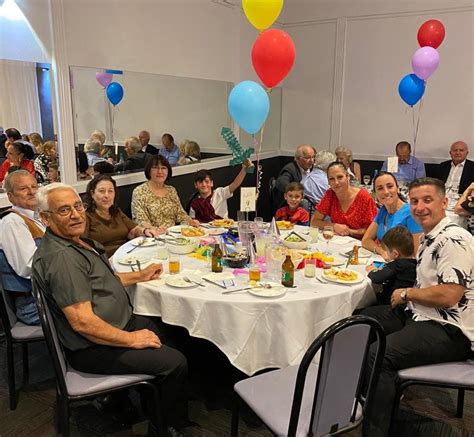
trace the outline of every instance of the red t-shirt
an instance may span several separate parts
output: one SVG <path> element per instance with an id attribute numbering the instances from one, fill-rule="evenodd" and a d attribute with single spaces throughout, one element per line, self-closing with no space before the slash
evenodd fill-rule
<path id="1" fill-rule="evenodd" d="M 24 169 L 31 173 L 34 177 L 35 176 L 35 172 L 34 165 L 33 161 L 25 159 L 21 161 L 20 168 Z M 7 158 L 2 164 L 0 168 L 0 182 L 4 182 L 3 181 L 7 174 L 10 166 L 10 162 Z"/>
<path id="2" fill-rule="evenodd" d="M 275 214 L 275 219 L 278 220 L 289 221 L 293 224 L 304 225 L 309 225 L 309 214 L 303 207 L 299 207 L 294 210 L 290 210 L 289 206 L 285 206 L 278 209 Z"/>
<path id="3" fill-rule="evenodd" d="M 374 219 L 377 213 L 377 208 L 375 202 L 367 191 L 363 189 L 359 190 L 356 196 L 346 212 L 342 211 L 339 201 L 336 195 L 332 189 L 328 189 L 318 205 L 316 209 L 325 216 L 329 216 L 332 223 L 346 225 L 351 229 L 367 229 Z"/>

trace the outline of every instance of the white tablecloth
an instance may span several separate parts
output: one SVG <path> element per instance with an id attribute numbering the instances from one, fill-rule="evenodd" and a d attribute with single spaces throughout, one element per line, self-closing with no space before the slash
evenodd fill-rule
<path id="1" fill-rule="evenodd" d="M 299 363 L 309 345 L 321 332 L 335 322 L 352 314 L 354 309 L 365 306 L 375 300 L 370 282 L 366 279 L 361 283 L 353 285 L 322 284 L 313 279 L 305 278 L 302 270 L 295 273 L 295 289 L 289 289 L 284 296 L 277 298 L 267 298 L 257 297 L 244 291 L 223 295 L 221 288 L 207 283 L 205 287 L 181 289 L 170 287 L 164 283 L 165 277 L 131 287 L 134 297 L 134 313 L 142 315 L 161 316 L 165 323 L 185 327 L 192 336 L 207 339 L 216 345 L 228 358 L 234 366 L 249 375 L 266 368 L 285 367 Z M 180 260 L 183 268 L 208 274 L 209 268 L 205 262 L 183 255 Z M 117 263 L 132 246 L 130 242 L 120 248 L 113 257 L 113 264 L 117 271 L 130 271 L 129 267 Z M 335 252 L 352 248 L 354 240 L 336 236 L 330 247 Z M 132 253 L 152 256 L 156 251 L 156 247 L 140 247 Z M 236 287 L 248 285 L 247 276 L 235 276 Z M 365 276 L 365 264 L 352 267 Z M 326 245 L 318 242 L 317 246 L 321 251 Z M 167 261 L 163 264 L 167 272 Z"/>

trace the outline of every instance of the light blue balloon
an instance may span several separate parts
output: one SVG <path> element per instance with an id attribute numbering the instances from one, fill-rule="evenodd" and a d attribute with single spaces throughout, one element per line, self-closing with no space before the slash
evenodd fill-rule
<path id="1" fill-rule="evenodd" d="M 228 100 L 228 109 L 230 114 L 239 127 L 250 134 L 254 134 L 258 132 L 264 123 L 268 115 L 270 107 L 270 102 L 267 93 L 262 86 L 255 82 L 251 81 L 243 81 L 235 86 L 230 93 Z"/>
<path id="2" fill-rule="evenodd" d="M 123 98 L 124 92 L 123 88 L 119 83 L 115 82 L 112 82 L 107 86 L 106 93 L 108 99 L 114 106 L 121 102 Z"/>

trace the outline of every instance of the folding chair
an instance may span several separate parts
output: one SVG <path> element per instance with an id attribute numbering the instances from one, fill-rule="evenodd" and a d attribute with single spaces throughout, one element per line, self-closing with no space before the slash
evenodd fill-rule
<path id="1" fill-rule="evenodd" d="M 128 388 L 141 386 L 149 388 L 152 394 L 153 404 L 153 423 L 159 427 L 159 435 L 165 435 L 165 428 L 158 408 L 160 404 L 158 388 L 154 383 L 155 376 L 140 374 L 107 375 L 86 373 L 75 370 L 68 364 L 58 337 L 54 323 L 46 299 L 33 280 L 33 293 L 37 304 L 46 342 L 53 362 L 56 378 L 58 433 L 64 436 L 69 436 L 69 402 L 81 401 L 110 393 L 116 391 Z"/>
<path id="2" fill-rule="evenodd" d="M 15 381 L 14 348 L 14 344 L 21 344 L 22 348 L 23 382 L 23 386 L 28 385 L 29 374 L 28 344 L 44 340 L 43 332 L 40 326 L 30 326 L 23 323 L 17 319 L 13 302 L 7 291 L 5 291 L 3 285 L 2 276 L 0 273 L 0 291 L 1 295 L 0 302 L 0 315 L 4 329 L 7 348 L 7 367 L 9 391 L 9 406 L 11 410 L 15 410 L 17 405 L 17 393 Z"/>
<path id="3" fill-rule="evenodd" d="M 378 377 L 385 348 L 385 337 L 381 325 L 374 319 L 358 315 L 341 320 L 325 330 L 310 346 L 299 365 L 269 372 L 238 382 L 234 388 L 239 397 L 252 409 L 276 436 L 319 436 L 342 432 L 357 426 L 361 420 L 356 417 L 357 406 L 362 397 L 362 377 L 366 378 L 365 394 L 366 398 L 362 408 L 363 414 L 370 404 Z M 374 364 L 370 375 L 364 375 L 365 365 L 372 336 L 377 339 Z M 239 400 L 233 410 L 231 433 L 233 437 L 238 437 L 238 414 Z M 319 366 L 312 363 L 318 350 L 320 353 Z"/>

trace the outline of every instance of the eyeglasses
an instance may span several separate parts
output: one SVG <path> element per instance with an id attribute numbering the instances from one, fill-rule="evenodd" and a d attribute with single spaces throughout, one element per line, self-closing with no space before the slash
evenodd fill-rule
<path id="1" fill-rule="evenodd" d="M 81 212 L 85 210 L 85 208 L 84 204 L 80 201 L 75 203 L 71 206 L 70 205 L 66 205 L 61 207 L 56 210 L 46 210 L 45 212 L 58 214 L 60 216 L 65 217 L 69 215 L 71 215 L 73 209 L 78 212 Z"/>
<path id="2" fill-rule="evenodd" d="M 313 156 L 306 157 L 304 156 L 300 156 L 299 158 L 305 161 L 312 161 L 316 158 Z"/>

